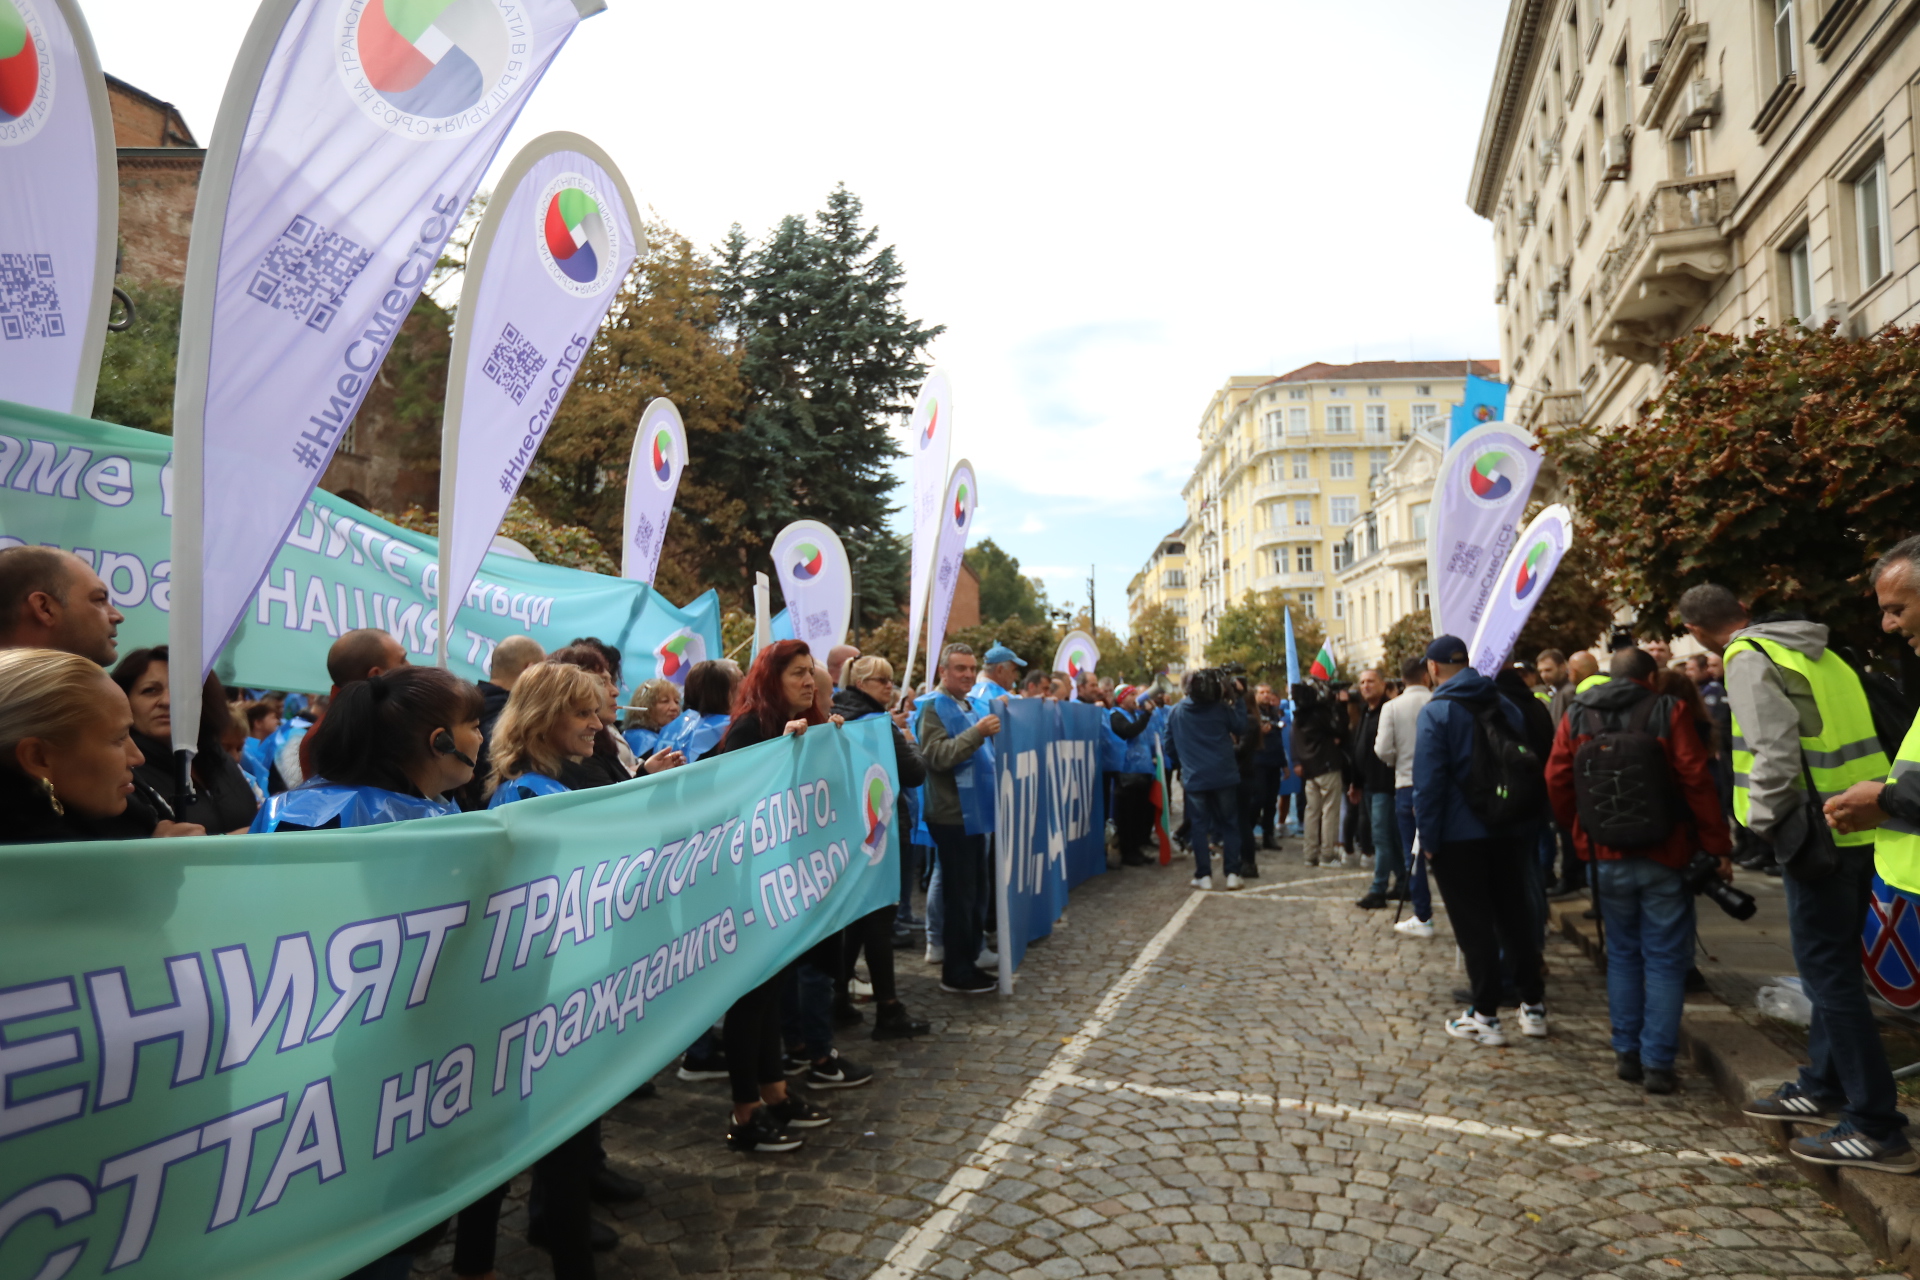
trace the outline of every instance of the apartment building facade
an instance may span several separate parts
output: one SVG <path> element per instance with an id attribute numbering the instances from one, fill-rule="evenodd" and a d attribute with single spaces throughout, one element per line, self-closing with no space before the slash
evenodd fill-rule
<path id="1" fill-rule="evenodd" d="M 1223 610 L 1251 594 L 1276 590 L 1301 617 L 1318 618 L 1337 651 L 1350 637 L 1349 610 L 1334 576 L 1346 568 L 1347 532 L 1367 508 L 1368 485 L 1393 462 L 1394 452 L 1426 424 L 1445 421 L 1450 406 L 1463 400 L 1465 373 L 1496 379 L 1496 362 L 1462 361 L 1315 363 L 1274 378 L 1234 377 L 1213 394 L 1199 424 L 1200 457 L 1185 487 L 1189 584 L 1188 665 L 1200 666 Z"/>
<path id="2" fill-rule="evenodd" d="M 1468 192 L 1468 204 L 1492 223 L 1503 364 L 1511 378 L 1507 417 L 1516 422 L 1624 425 L 1660 386 L 1663 342 L 1698 326 L 1736 334 L 1793 318 L 1813 326 L 1832 318 L 1854 335 L 1918 320 L 1915 156 L 1920 117 L 1920 0 L 1512 0 Z"/>
<path id="3" fill-rule="evenodd" d="M 1128 587 L 1128 613 L 1130 626 L 1137 626 L 1141 615 L 1150 608 L 1163 606 L 1175 621 L 1174 641 L 1183 646 L 1189 643 L 1189 622 L 1186 532 L 1184 527 L 1167 534 L 1160 540 L 1142 568 L 1130 581 Z M 1176 676 L 1186 669 L 1186 663 L 1176 663 L 1172 672 Z"/>
<path id="4" fill-rule="evenodd" d="M 1433 487 L 1446 444 L 1447 424 L 1443 419 L 1415 431 L 1399 446 L 1384 471 L 1372 482 L 1368 508 L 1349 529 L 1344 555 L 1347 566 L 1335 576 L 1336 606 L 1344 615 L 1349 639 L 1341 663 L 1349 675 L 1364 666 L 1380 664 L 1385 654 L 1384 634 L 1405 615 L 1430 608 L 1427 543 Z"/>

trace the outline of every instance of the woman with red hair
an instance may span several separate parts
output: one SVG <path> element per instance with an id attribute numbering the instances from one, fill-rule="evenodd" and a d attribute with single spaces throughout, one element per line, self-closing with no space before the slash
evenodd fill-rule
<path id="1" fill-rule="evenodd" d="M 789 1130 L 824 1126 L 832 1120 L 828 1113 L 787 1090 L 781 1034 L 781 994 L 789 980 L 790 967 L 739 999 L 726 1015 L 723 1033 L 733 1104 L 727 1143 L 740 1151 L 791 1151 L 802 1144 Z M 788 734 L 801 735 L 812 725 L 841 723 L 841 717 L 825 715 L 818 706 L 815 662 L 805 642 L 781 640 L 760 651 L 736 693 L 732 722 L 715 754 L 744 749 Z"/>

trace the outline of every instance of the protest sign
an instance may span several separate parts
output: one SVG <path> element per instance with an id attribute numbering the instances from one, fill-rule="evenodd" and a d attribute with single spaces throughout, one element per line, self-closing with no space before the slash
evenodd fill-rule
<path id="1" fill-rule="evenodd" d="M 794 637 L 806 642 L 817 661 L 826 664 L 831 648 L 845 641 L 852 612 L 851 566 L 842 543 L 833 530 L 818 521 L 802 520 L 789 523 L 774 536 L 772 555 Z"/>
<path id="2" fill-rule="evenodd" d="M 496 810 L 373 827 L 287 834 L 0 848 L 0 1015 L 9 1046 L 0 1061 L 0 1274 L 336 1280 L 496 1188 L 614 1105 L 686 1047 L 731 1003 L 841 928 L 897 899 L 900 873 L 887 851 L 897 789 L 890 724 L 879 718 L 733 752 L 621 785 L 518 802 Z"/>
<path id="3" fill-rule="evenodd" d="M 1545 508 L 1522 531 L 1497 578 L 1477 630 L 1469 640 L 1470 665 L 1490 678 L 1497 674 L 1507 660 L 1520 633 L 1541 598 L 1573 539 L 1571 512 L 1565 505 L 1555 504 Z"/>
<path id="4" fill-rule="evenodd" d="M 82 415 L 92 412 L 113 282 L 120 194 L 110 104 L 90 32 L 75 0 L 8 0 L 0 5 L 0 170 L 7 178 L 0 186 L 0 386 L 10 400 Z"/>
<path id="5" fill-rule="evenodd" d="M 995 858 L 1001 991 L 1008 994 L 1028 943 L 1047 935 L 1066 908 L 1069 889 L 1106 869 L 1104 796 L 1100 763 L 1102 710 L 1090 704 L 1025 698 L 994 699 L 990 709 L 1003 723 L 996 744 Z"/>
<path id="6" fill-rule="evenodd" d="M 964 459 L 954 467 L 943 504 L 927 620 L 928 650 L 931 660 L 937 661 L 943 643 L 977 505 L 978 490 L 971 464 Z"/>
<path id="7" fill-rule="evenodd" d="M 618 168 L 598 146 L 574 133 L 549 133 L 535 139 L 513 157 L 494 192 L 470 248 L 454 328 L 441 440 L 439 571 L 448 588 L 439 598 L 440 630 L 448 635 L 471 581 L 535 458 L 558 409 L 637 253 L 631 194 Z"/>
<path id="8" fill-rule="evenodd" d="M 902 686 L 912 686 L 914 661 L 919 648 L 939 536 L 943 497 L 949 480 L 948 461 L 952 438 L 953 398 L 947 374 L 936 369 L 923 385 L 910 421 L 910 455 L 912 463 L 910 522 L 911 526 L 907 665 L 900 674 Z"/>
<path id="9" fill-rule="evenodd" d="M 0 482 L 7 494 L 0 511 L 0 545 L 43 544 L 73 550 L 100 572 L 125 620 L 118 635 L 121 652 L 167 641 L 172 588 L 168 530 L 173 500 L 170 440 L 163 435 L 0 402 Z M 272 562 L 214 670 L 229 686 L 305 690 L 326 689 L 325 654 L 333 638 L 358 627 L 380 627 L 395 635 L 414 662 L 431 661 L 437 641 L 437 540 L 395 525 L 323 491 L 313 493 Z M 622 649 L 630 683 L 673 672 L 720 650 L 718 598 L 710 591 L 683 609 L 635 582 L 491 554 L 470 587 L 449 648 L 450 669 L 467 679 L 485 679 L 494 646 L 509 635 L 528 634 L 552 651 L 579 636 L 594 635 Z"/>
<path id="10" fill-rule="evenodd" d="M 1451 634 L 1470 640 L 1478 628 L 1536 480 L 1541 460 L 1531 435 L 1521 428 L 1498 422 L 1475 428 L 1455 440 L 1444 453 L 1435 484 L 1428 550 L 1433 634 Z"/>
<path id="11" fill-rule="evenodd" d="M 676 494 L 688 458 L 686 433 L 681 415 L 671 400 L 662 397 L 651 400 L 641 416 L 630 458 L 623 520 L 622 576 L 651 585 L 656 572 Z"/>

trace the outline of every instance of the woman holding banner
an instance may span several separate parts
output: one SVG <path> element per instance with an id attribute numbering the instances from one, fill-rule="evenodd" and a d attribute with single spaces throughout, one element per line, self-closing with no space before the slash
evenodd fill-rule
<path id="1" fill-rule="evenodd" d="M 483 703 L 478 688 L 440 668 L 405 666 L 340 687 L 320 725 L 312 731 L 312 757 L 317 776 L 298 788 L 272 796 L 253 821 L 253 833 L 354 827 L 458 813 L 459 805 L 448 795 L 471 780 L 481 742 L 480 719 Z"/>
<path id="2" fill-rule="evenodd" d="M 685 711 L 661 732 L 657 747 L 679 750 L 688 762 L 696 761 L 715 751 L 731 725 L 735 694 L 742 680 L 738 664 L 725 659 L 697 662 L 689 671 L 686 684 Z"/>
<path id="3" fill-rule="evenodd" d="M 158 821 L 152 808 L 129 800 L 135 790 L 134 771 L 144 760 L 132 737 L 132 718 L 124 692 L 90 659 L 58 651 L 26 648 L 0 651 L 0 811 L 8 818 L 0 843 L 39 843 L 205 834 L 198 825 Z"/>
<path id="4" fill-rule="evenodd" d="M 198 749 L 191 766 L 196 795 L 190 804 L 179 799 L 172 761 L 172 730 L 168 671 L 168 646 L 162 645 L 130 652 L 113 670 L 112 679 L 126 693 L 133 716 L 133 741 L 146 759 L 134 772 L 142 793 L 166 807 L 163 815 L 199 825 L 211 833 L 245 833 L 260 807 L 244 773 L 225 748 L 225 739 L 234 722 L 224 688 L 216 676 L 207 676 L 202 697 Z"/>
<path id="5" fill-rule="evenodd" d="M 831 973 L 838 969 L 839 936 L 835 935 L 797 962 L 736 1001 L 726 1014 L 723 1033 L 733 1104 L 727 1144 L 739 1151 L 786 1152 L 803 1145 L 791 1129 L 819 1127 L 831 1122 L 831 1115 L 787 1090 L 781 1034 L 782 994 L 792 970 L 809 961 Z M 743 749 L 828 722 L 839 724 L 842 717 L 824 715 L 817 704 L 815 664 L 807 644 L 798 640 L 781 640 L 763 648 L 739 688 L 732 720 L 715 754 Z M 689 673 L 688 703 L 691 710 L 699 707 L 694 680 L 703 663 Z"/>

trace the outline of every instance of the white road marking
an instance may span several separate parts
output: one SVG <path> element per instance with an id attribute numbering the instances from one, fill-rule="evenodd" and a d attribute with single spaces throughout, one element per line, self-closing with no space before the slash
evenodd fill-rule
<path id="1" fill-rule="evenodd" d="M 1054 1090 L 1074 1079 L 1072 1072 L 1151 968 L 1208 894 L 1196 890 L 1106 992 L 1093 1013 L 1055 1054 L 998 1123 L 984 1135 L 964 1165 L 955 1171 L 935 1200 L 936 1212 L 896 1242 L 870 1280 L 901 1280 L 918 1274 L 929 1258 L 973 1205 L 979 1190 L 990 1180 L 992 1168 L 1010 1156 L 1041 1116 Z"/>

